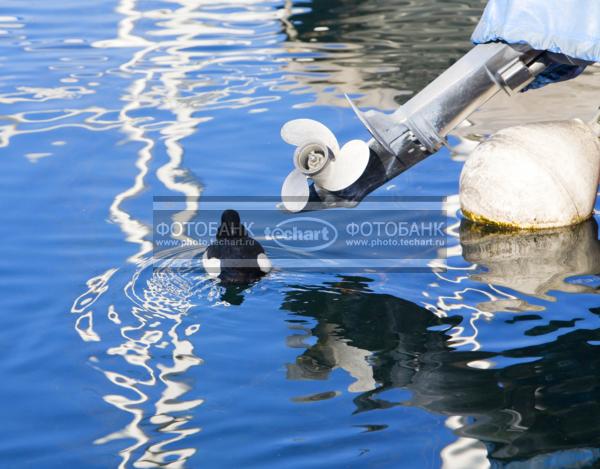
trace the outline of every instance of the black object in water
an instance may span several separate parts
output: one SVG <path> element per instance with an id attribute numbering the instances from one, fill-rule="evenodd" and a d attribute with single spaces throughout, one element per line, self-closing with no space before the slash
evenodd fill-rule
<path id="1" fill-rule="evenodd" d="M 222 284 L 249 284 L 258 280 L 271 270 L 271 264 L 261 244 L 250 236 L 241 222 L 239 214 L 236 210 L 224 210 L 215 240 L 205 251 L 202 260 L 203 267 L 209 275 L 220 278 Z"/>

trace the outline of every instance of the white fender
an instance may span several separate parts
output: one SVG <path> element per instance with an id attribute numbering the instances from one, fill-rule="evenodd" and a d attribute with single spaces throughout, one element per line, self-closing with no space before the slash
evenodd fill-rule
<path id="1" fill-rule="evenodd" d="M 578 119 L 567 121 L 537 123 L 508 128 L 498 132 L 479 145 L 465 162 L 460 179 L 460 205 L 465 216 L 474 221 L 514 228 L 539 229 L 574 225 L 587 219 L 592 215 L 600 174 L 600 141 L 596 132 L 598 128 L 595 121 L 589 125 Z"/>

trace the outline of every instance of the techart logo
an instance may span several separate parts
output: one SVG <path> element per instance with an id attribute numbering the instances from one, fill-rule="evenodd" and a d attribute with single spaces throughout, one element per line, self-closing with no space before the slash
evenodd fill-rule
<path id="1" fill-rule="evenodd" d="M 266 227 L 264 231 L 267 240 L 272 240 L 282 248 L 310 252 L 322 250 L 330 246 L 337 240 L 338 236 L 337 230 L 331 223 L 317 218 L 309 217 L 296 217 L 281 222 L 273 228 Z"/>

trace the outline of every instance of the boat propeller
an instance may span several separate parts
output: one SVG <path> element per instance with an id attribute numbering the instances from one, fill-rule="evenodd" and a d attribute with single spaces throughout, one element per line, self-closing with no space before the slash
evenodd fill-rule
<path id="1" fill-rule="evenodd" d="M 363 174 L 368 165 L 370 157 L 370 149 L 367 143 L 361 140 L 351 140 L 340 148 L 339 144 L 334 134 L 324 125 L 317 121 L 309 119 L 298 119 L 287 122 L 281 129 L 281 135 L 284 141 L 296 147 L 293 159 L 294 168 L 284 181 L 281 193 L 283 204 L 288 211 L 295 212 L 301 212 L 310 200 L 309 178 L 314 182 L 315 190 L 321 188 L 332 193 L 338 192 L 347 188 L 357 181 Z"/>

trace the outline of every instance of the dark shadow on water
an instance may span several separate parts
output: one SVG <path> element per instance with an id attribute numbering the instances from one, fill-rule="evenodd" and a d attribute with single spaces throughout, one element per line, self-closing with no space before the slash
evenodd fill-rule
<path id="1" fill-rule="evenodd" d="M 223 285 L 223 291 L 220 297 L 221 300 L 226 302 L 233 306 L 237 306 L 241 305 L 244 301 L 244 297 L 246 290 L 252 287 L 253 284 L 242 284 L 238 285 Z"/>
<path id="2" fill-rule="evenodd" d="M 463 426 L 455 432 L 459 435 L 476 439 L 487 445 L 489 460 L 503 463 L 522 460 L 581 463 L 600 460 L 600 451 L 592 449 L 600 445 L 600 346 L 591 344 L 600 341 L 600 329 L 571 331 L 550 342 L 533 346 L 510 348 L 500 353 L 452 350 L 450 330 L 462 321 L 460 317 L 440 318 L 420 306 L 392 295 L 375 293 L 369 287 L 369 278 L 343 277 L 339 281 L 310 286 L 290 286 L 281 309 L 317 321 L 311 332 L 317 343 L 307 347 L 288 368 L 288 379 L 301 380 L 327 379 L 333 368 L 343 368 L 356 379 L 354 385 L 356 412 L 402 405 L 417 406 L 438 414 L 462 417 Z M 409 401 L 393 402 L 381 395 L 394 387 L 409 390 L 412 395 Z M 499 359 L 514 363 L 501 368 L 477 365 Z"/>

